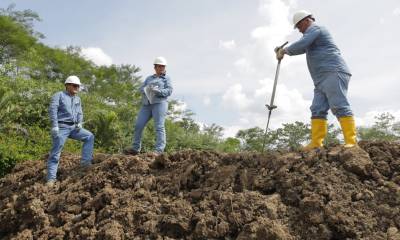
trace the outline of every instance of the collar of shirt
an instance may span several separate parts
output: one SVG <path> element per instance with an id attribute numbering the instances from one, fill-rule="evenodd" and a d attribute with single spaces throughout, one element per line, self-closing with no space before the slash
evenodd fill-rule
<path id="1" fill-rule="evenodd" d="M 69 92 L 65 90 L 62 92 L 67 96 L 71 98 L 75 98 L 76 95 L 73 95 L 69 94 Z"/>
<path id="2" fill-rule="evenodd" d="M 311 24 L 306 30 L 304 33 L 304 34 L 308 32 L 313 28 L 317 26 L 315 23 L 311 23 Z"/>
<path id="3" fill-rule="evenodd" d="M 152 77 L 155 78 L 161 78 L 165 79 L 166 78 L 166 74 L 162 74 L 159 76 L 158 76 L 155 74 L 153 74 Z"/>

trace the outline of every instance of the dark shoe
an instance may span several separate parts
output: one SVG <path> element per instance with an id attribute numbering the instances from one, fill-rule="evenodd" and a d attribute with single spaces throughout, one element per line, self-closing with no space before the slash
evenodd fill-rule
<path id="1" fill-rule="evenodd" d="M 123 154 L 128 155 L 138 155 L 139 153 L 139 152 L 131 148 L 128 148 L 123 150 Z"/>

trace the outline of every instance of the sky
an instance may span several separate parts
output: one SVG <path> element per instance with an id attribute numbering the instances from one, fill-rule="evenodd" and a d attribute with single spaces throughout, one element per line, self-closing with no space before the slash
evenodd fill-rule
<path id="1" fill-rule="evenodd" d="M 193 111 L 195 120 L 203 124 L 215 123 L 225 128 L 225 136 L 234 136 L 238 130 L 258 126 L 265 129 L 268 111 L 264 105 L 270 101 L 277 62 L 272 49 L 286 41 L 294 42 L 303 36 L 292 26 L 292 16 L 296 11 L 304 9 L 312 13 L 318 24 L 326 27 L 332 35 L 352 73 L 348 93 L 348 97 L 359 126 L 369 126 L 374 123 L 374 116 L 387 111 L 400 120 L 400 98 L 398 94 L 400 87 L 400 48 L 398 44 L 400 37 L 400 0 L 375 1 L 369 0 L 344 0 L 330 1 L 308 0 L 206 0 L 199 1 L 169 0 L 149 0 L 145 1 L 125 0 L 114 1 L 98 0 L 29 0 L 0 0 L 0 8 L 5 8 L 15 2 L 17 10 L 32 9 L 43 19 L 35 25 L 35 29 L 47 36 L 42 41 L 51 47 L 80 46 L 85 57 L 99 65 L 122 64 L 131 64 L 141 68 L 140 76 L 145 77 L 154 73 L 152 62 L 156 56 L 163 56 L 168 60 L 167 73 L 171 78 L 174 89 L 171 98 L 181 101 L 182 107 Z M 313 95 L 313 84 L 306 65 L 305 55 L 286 57 L 282 60 L 275 101 L 278 109 L 273 110 L 270 126 L 277 129 L 283 123 L 292 123 L 296 121 L 309 122 L 311 113 L 309 109 Z M 330 112 L 329 123 L 338 123 Z"/>

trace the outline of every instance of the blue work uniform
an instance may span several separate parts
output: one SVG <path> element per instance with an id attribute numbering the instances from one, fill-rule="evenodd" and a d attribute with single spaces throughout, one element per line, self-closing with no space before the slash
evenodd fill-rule
<path id="1" fill-rule="evenodd" d="M 81 165 L 86 166 L 90 165 L 92 160 L 94 143 L 94 135 L 89 131 L 85 129 L 76 127 L 78 123 L 82 124 L 83 120 L 83 115 L 80 96 L 72 96 L 66 91 L 60 91 L 52 96 L 49 108 L 49 114 L 52 128 L 58 127 L 59 130 L 57 134 L 52 134 L 52 147 L 47 164 L 47 180 L 55 180 L 56 178 L 60 155 L 67 138 L 78 140 L 84 142 L 82 152 Z"/>
<path id="2" fill-rule="evenodd" d="M 313 23 L 305 31 L 302 38 L 285 48 L 285 53 L 289 55 L 295 55 L 306 54 L 307 65 L 315 86 L 314 91 L 314 97 L 310 109 L 312 113 L 312 118 L 318 118 L 327 119 L 328 110 L 331 109 L 332 113 L 338 118 L 346 116 L 353 116 L 353 114 L 346 96 L 351 74 L 349 69 L 341 55 L 340 51 L 333 40 L 326 28 L 319 26 Z"/>
<path id="3" fill-rule="evenodd" d="M 136 123 L 134 128 L 134 132 L 132 148 L 135 151 L 140 152 L 141 146 L 141 141 L 143 130 L 148 121 L 153 117 L 155 128 L 156 138 L 155 151 L 159 153 L 163 152 L 165 148 L 166 144 L 165 124 L 165 120 L 167 113 L 168 109 L 168 105 L 167 98 L 172 94 L 173 88 L 169 76 L 164 74 L 159 76 L 155 75 L 152 75 L 146 78 L 140 88 L 140 91 L 142 95 L 142 105 L 137 117 Z M 145 93 L 145 86 L 157 86 L 159 90 L 153 94 L 155 94 L 151 104 Z"/>

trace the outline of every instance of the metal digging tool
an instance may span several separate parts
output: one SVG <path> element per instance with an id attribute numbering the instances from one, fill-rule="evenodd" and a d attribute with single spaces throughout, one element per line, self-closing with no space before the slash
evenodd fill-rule
<path id="1" fill-rule="evenodd" d="M 278 106 L 274 105 L 274 101 L 276 90 L 277 83 L 278 79 L 281 61 L 282 60 L 278 60 L 278 62 L 276 70 L 274 82 L 272 94 L 269 105 L 267 104 L 265 105 L 268 109 L 269 110 L 267 123 L 264 135 L 264 138 L 262 148 L 262 153 L 264 152 L 266 141 L 267 134 L 270 120 L 271 114 L 273 109 L 278 108 L 276 107 Z M 289 43 L 288 42 L 288 41 L 282 45 L 278 48 L 282 48 Z"/>

